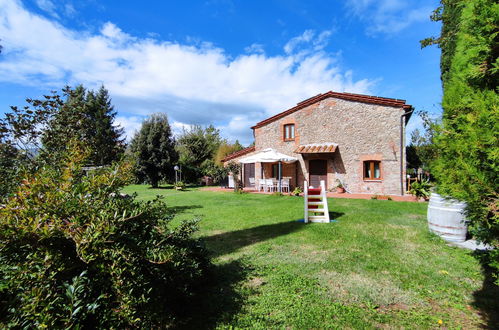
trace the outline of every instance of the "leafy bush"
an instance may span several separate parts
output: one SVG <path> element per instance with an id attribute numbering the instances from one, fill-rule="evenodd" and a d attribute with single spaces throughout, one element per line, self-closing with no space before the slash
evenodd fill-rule
<path id="1" fill-rule="evenodd" d="M 417 181 L 411 184 L 411 186 L 410 193 L 415 196 L 419 198 L 423 198 L 427 199 L 429 198 L 431 193 L 430 188 L 433 186 L 427 181 L 423 181 L 419 182 Z"/>
<path id="2" fill-rule="evenodd" d="M 227 173 L 232 173 L 232 175 L 234 179 L 234 191 L 237 192 L 243 189 L 243 185 L 240 179 L 239 180 L 239 175 L 241 170 L 241 166 L 240 164 L 233 161 L 232 161 L 228 163 L 226 167 Z"/>
<path id="3" fill-rule="evenodd" d="M 299 196 L 302 192 L 303 194 L 303 189 L 300 187 L 295 187 L 295 189 L 293 190 L 291 194 L 295 196 Z"/>
<path id="4" fill-rule="evenodd" d="M 498 22 L 499 2 L 492 0 L 470 0 L 446 1 L 442 0 L 442 5 L 435 13 L 433 19 L 442 21 L 442 35 L 437 39 L 428 39 L 426 43 L 438 43 L 442 50 L 443 111 L 442 127 L 436 132 L 435 143 L 438 151 L 436 159 L 431 168 L 438 183 L 437 192 L 467 202 L 468 228 L 474 237 L 495 248 L 491 253 L 490 266 L 495 268 L 496 283 L 499 283 L 499 201 L 497 176 L 499 160 L 499 97 Z"/>
<path id="5" fill-rule="evenodd" d="M 124 162 L 83 175 L 81 168 L 87 154 L 75 146 L 72 152 L 65 156 L 61 167 L 45 166 L 31 174 L 25 172 L 24 179 L 16 193 L 0 211 L 0 299 L 7 304 L 2 312 L 2 324 L 7 327 L 24 328 L 71 328 L 75 327 L 126 328 L 157 328 L 169 326 L 195 293 L 197 286 L 202 285 L 209 265 L 205 250 L 198 240 L 192 238 L 197 222 L 185 222 L 174 228 L 169 224 L 173 216 L 159 199 L 146 203 L 121 195 L 118 191 L 131 180 L 132 163 Z"/>
<path id="6" fill-rule="evenodd" d="M 179 181 L 175 183 L 174 186 L 176 189 L 181 190 L 185 189 L 186 185 L 183 181 Z"/>

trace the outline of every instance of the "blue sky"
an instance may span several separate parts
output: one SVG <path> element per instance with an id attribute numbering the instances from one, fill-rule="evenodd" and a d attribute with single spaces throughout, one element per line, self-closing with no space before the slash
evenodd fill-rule
<path id="1" fill-rule="evenodd" d="M 10 105 L 24 105 L 27 97 L 35 98 L 64 86 L 81 84 L 93 90 L 104 84 L 109 90 L 118 114 L 117 120 L 130 137 L 147 115 L 156 112 L 166 112 L 176 132 L 190 124 L 213 125 L 220 129 L 225 138 L 248 144 L 253 141 L 250 126 L 307 98 L 328 91 L 349 92 L 404 99 L 418 110 L 426 110 L 436 115 L 440 113 L 441 87 L 439 77 L 439 49 L 435 47 L 420 49 L 419 40 L 439 33 L 440 25 L 428 20 L 432 10 L 438 6 L 437 0 L 385 0 L 303 1 L 291 0 L 261 1 L 235 0 L 171 1 L 24 0 L 0 0 L 0 37 L 3 51 L 0 55 L 0 114 L 8 110 Z M 414 116 L 409 125 L 409 131 L 420 126 L 420 120 Z"/>

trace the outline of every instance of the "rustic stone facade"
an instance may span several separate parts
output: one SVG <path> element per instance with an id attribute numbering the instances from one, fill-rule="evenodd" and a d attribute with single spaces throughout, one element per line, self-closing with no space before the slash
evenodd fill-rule
<path id="1" fill-rule="evenodd" d="M 326 97 L 295 111 L 277 118 L 271 118 L 254 126 L 255 144 L 255 151 L 234 159 L 244 157 L 267 148 L 272 148 L 279 152 L 298 158 L 299 162 L 283 165 L 283 176 L 292 177 L 291 186 L 303 186 L 304 180 L 309 181 L 309 162 L 313 159 L 327 160 L 327 189 L 336 188 L 338 178 L 345 183 L 347 190 L 352 193 L 363 193 L 389 195 L 401 195 L 405 185 L 405 146 L 404 138 L 406 121 L 400 119 L 410 106 L 394 106 L 347 100 L 334 97 Z M 335 143 L 339 146 L 331 153 L 294 153 L 298 146 L 314 143 Z M 380 179 L 370 180 L 364 179 L 364 161 L 379 161 L 381 174 Z M 291 141 L 284 141 L 284 128 L 286 124 L 295 124 L 295 139 Z M 272 177 L 272 164 L 263 163 L 264 177 Z M 260 179 L 262 172 L 258 162 L 255 166 L 255 178 Z"/>

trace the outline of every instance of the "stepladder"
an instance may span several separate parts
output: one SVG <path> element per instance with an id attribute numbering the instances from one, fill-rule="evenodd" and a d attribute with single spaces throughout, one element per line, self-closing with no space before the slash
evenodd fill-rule
<path id="1" fill-rule="evenodd" d="M 330 221 L 327 198 L 326 193 L 325 182 L 322 180 L 320 183 L 319 187 L 309 187 L 308 182 L 304 180 L 304 222 L 306 223 L 310 222 L 329 223 Z"/>

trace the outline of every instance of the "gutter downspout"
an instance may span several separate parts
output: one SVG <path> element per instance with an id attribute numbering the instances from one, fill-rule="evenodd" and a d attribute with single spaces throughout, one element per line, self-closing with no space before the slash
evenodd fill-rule
<path id="1" fill-rule="evenodd" d="M 405 117 L 412 114 L 414 112 L 414 108 L 413 108 L 409 111 L 408 111 L 401 115 L 400 120 L 400 138 L 401 136 L 400 144 L 400 169 L 401 191 L 401 196 L 403 196 L 405 192 L 404 181 L 404 164 L 406 163 L 405 158 L 406 156 L 404 150 L 404 143 L 405 139 L 404 134 L 404 126 L 405 128 L 404 117 Z"/>

